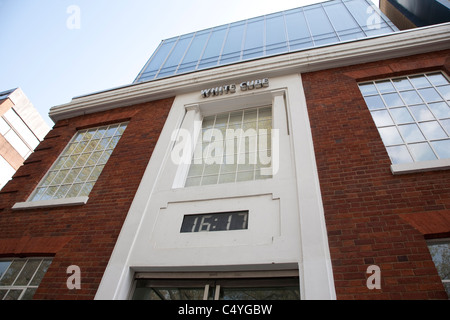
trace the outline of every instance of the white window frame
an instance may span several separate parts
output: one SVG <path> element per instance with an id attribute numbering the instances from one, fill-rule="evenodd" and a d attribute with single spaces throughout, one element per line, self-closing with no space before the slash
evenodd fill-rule
<path id="1" fill-rule="evenodd" d="M 224 157 L 233 156 L 233 161 L 232 165 L 236 165 L 235 170 L 223 173 L 221 168 L 222 162 L 212 164 L 208 164 L 208 160 L 203 153 L 205 151 L 210 151 L 201 149 L 200 154 L 195 153 L 191 161 L 191 166 L 196 165 L 199 159 L 202 165 L 205 164 L 203 172 L 199 175 L 190 177 L 203 179 L 208 176 L 205 172 L 209 165 L 216 165 L 220 167 L 217 173 L 218 179 L 216 183 L 204 184 L 199 185 L 210 185 L 228 183 L 235 183 L 245 181 L 261 180 L 271 178 L 272 174 L 271 162 L 269 167 L 265 164 L 261 164 L 258 160 L 263 151 L 267 154 L 267 150 L 271 151 L 271 145 L 269 144 L 268 149 L 260 149 L 260 138 L 263 134 L 271 138 L 272 130 L 272 104 L 269 105 L 251 108 L 247 108 L 235 111 L 216 114 L 207 117 L 213 117 L 226 115 L 228 119 L 225 126 L 236 125 L 230 121 L 230 117 L 234 112 L 245 114 L 245 111 L 252 111 L 270 109 L 270 129 L 263 133 L 255 131 L 250 133 L 251 138 L 247 131 L 243 131 L 243 136 L 237 142 L 234 135 L 231 141 L 227 133 L 223 133 L 220 147 L 223 147 L 223 153 L 220 157 L 223 161 Z M 240 164 L 247 165 L 249 164 L 261 166 L 260 171 L 254 166 L 252 170 L 242 171 L 238 170 Z M 249 137 L 249 146 L 250 148 L 250 140 L 255 143 L 253 151 L 245 150 L 246 144 L 242 142 L 245 137 Z M 253 172 L 254 179 L 245 179 L 239 180 L 238 176 L 239 172 L 248 173 Z M 208 131 L 205 131 L 206 135 L 200 136 L 195 143 L 195 148 L 198 148 L 199 142 L 203 145 L 208 138 Z M 221 177 L 229 174 L 234 174 L 234 181 L 224 182 L 220 182 Z M 255 153 L 256 159 L 249 157 L 248 162 L 242 163 L 241 155 Z M 232 141 L 234 149 L 231 153 L 227 142 Z M 212 141 L 208 146 L 213 148 L 217 147 Z M 255 123 L 259 125 L 260 121 L 267 121 L 263 120 L 255 119 Z M 241 126 L 246 123 L 241 118 Z M 187 183 L 188 176 L 185 183 L 185 187 L 189 187 Z M 202 126 L 204 121 L 206 117 L 202 118 Z M 239 149 L 244 145 L 244 150 Z M 211 135 L 217 132 L 209 132 Z M 258 178 L 258 172 L 262 176 Z M 215 124 L 213 129 L 217 130 Z M 257 134 L 253 137 L 253 133 Z M 202 141 L 199 140 L 202 136 Z M 198 159 L 199 154 L 201 158 Z M 203 125 L 201 130 L 203 131 Z"/>
<path id="2" fill-rule="evenodd" d="M 50 265 L 53 258 L 49 257 L 29 257 L 27 258 L 20 258 L 0 259 L 0 262 L 5 261 L 11 261 L 11 265 L 15 260 L 24 260 L 25 262 L 20 271 L 18 272 L 11 285 L 0 285 L 0 290 L 7 290 L 7 291 L 3 299 L 7 296 L 10 290 L 22 290 L 22 292 L 19 296 L 17 300 L 21 300 L 23 297 L 27 289 L 36 289 L 39 287 L 40 283 L 33 285 L 31 283 L 34 279 L 37 272 L 40 268 L 44 260 L 50 260 Z M 34 271 L 32 276 L 29 281 L 26 285 L 15 285 L 15 283 L 18 279 L 24 269 L 29 260 L 40 260 L 39 264 Z M 0 282 L 4 276 L 4 274 L 0 276 Z M 45 276 L 45 272 L 43 276 Z"/>
<path id="3" fill-rule="evenodd" d="M 184 142 L 191 143 L 190 149 L 191 153 L 185 155 L 178 167 L 172 188 L 186 188 L 207 187 L 212 185 L 189 187 L 184 187 L 190 167 L 195 147 L 197 143 L 199 135 L 202 129 L 202 122 L 204 117 L 244 110 L 272 106 L 272 133 L 271 137 L 272 141 L 272 167 L 267 169 L 272 171 L 272 177 L 276 175 L 279 164 L 279 152 L 281 151 L 276 149 L 278 145 L 275 141 L 279 139 L 279 134 L 288 133 L 287 120 L 285 101 L 286 90 L 280 89 L 255 94 L 251 96 L 241 96 L 239 97 L 205 102 L 196 104 L 185 105 L 186 113 L 179 130 L 186 130 L 183 132 L 189 132 L 192 139 Z M 178 137 L 174 136 L 173 140 L 178 141 Z M 253 181 L 261 181 L 259 180 L 250 180 Z"/>
<path id="4" fill-rule="evenodd" d="M 54 169 L 60 160 L 64 157 L 66 152 L 72 144 L 74 144 L 77 136 L 80 132 L 112 126 L 117 125 L 116 129 L 124 125 L 128 126 L 128 120 L 123 122 L 111 123 L 112 124 L 97 126 L 79 130 L 75 133 L 69 142 L 42 179 L 25 202 L 16 203 L 12 208 L 14 210 L 38 208 L 68 206 L 83 205 L 87 203 L 89 199 L 88 195 L 55 199 L 43 200 L 32 200 L 37 191 L 43 184 L 51 172 L 55 171 Z M 103 154 L 107 150 L 111 150 L 111 154 L 114 151 L 124 132 L 122 132 L 114 148 L 110 149 L 106 148 L 102 150 Z M 103 168 L 102 169 L 95 181 L 91 182 L 93 185 L 92 190 L 103 170 Z M 99 163 L 101 157 L 99 157 L 93 167 L 94 169 Z M 80 173 L 86 166 L 86 161 L 80 168 Z M 109 155 L 108 158 L 102 166 L 105 167 L 110 157 Z M 75 178 L 71 184 L 71 185 L 75 185 Z M 113 134 L 110 138 L 118 136 Z M 94 152 L 93 150 L 90 154 L 91 156 Z M 73 170 L 72 166 L 69 170 Z M 88 181 L 87 179 L 84 183 Z M 65 185 L 61 183 L 60 185 Z M 91 141 L 92 139 L 87 140 Z M 126 126 L 124 130 L 126 130 Z"/>
<path id="5" fill-rule="evenodd" d="M 391 167 L 391 171 L 394 175 L 437 170 L 445 170 L 450 169 L 450 158 L 446 158 L 426 161 L 415 161 L 412 155 L 413 162 L 409 163 L 402 163 L 396 164 L 392 163 Z M 383 82 L 383 81 L 400 79 L 405 77 L 410 78 L 434 74 L 440 74 L 450 83 L 449 77 L 445 72 L 438 70 L 415 74 L 410 74 L 403 76 L 378 79 L 371 81 L 365 81 L 358 84 L 358 85 L 362 85 L 370 83 Z M 445 140 L 449 140 L 450 138 L 434 139 L 430 139 L 423 133 L 425 140 L 422 141 L 425 142 L 433 149 L 433 148 L 431 141 Z M 414 121 L 407 124 L 413 124 L 417 125 L 418 129 L 422 131 L 419 124 L 423 122 L 428 122 L 425 120 L 418 120 L 412 115 Z M 402 136 L 403 144 L 398 144 L 398 146 L 406 146 L 409 153 L 410 153 L 408 145 L 413 144 L 405 141 Z M 419 103 L 411 104 L 405 103 L 404 106 L 398 106 L 401 107 L 407 107 L 419 105 Z M 377 90 L 377 93 L 369 96 L 376 96 L 382 98 L 382 93 Z M 402 125 L 393 121 L 393 125 L 390 126 L 397 128 Z M 414 92 L 420 95 L 419 89 L 413 87 Z M 383 109 L 378 110 L 388 110 L 389 114 L 392 107 L 387 107 Z M 429 102 L 422 98 L 424 102 L 422 104 L 436 103 L 434 102 Z M 436 90 L 436 86 L 434 83 L 430 82 L 432 88 Z M 396 87 L 394 92 L 400 95 L 400 91 Z M 436 116 L 435 120 L 440 124 L 440 120 Z M 386 151 L 391 145 L 387 146 L 385 144 Z M 376 112 L 377 110 L 368 110 L 371 112 Z M 363 92 L 360 93 L 364 96 Z M 438 154 L 433 150 L 436 155 Z M 444 103 L 446 101 L 444 97 Z M 400 130 L 399 133 L 401 135 Z"/>

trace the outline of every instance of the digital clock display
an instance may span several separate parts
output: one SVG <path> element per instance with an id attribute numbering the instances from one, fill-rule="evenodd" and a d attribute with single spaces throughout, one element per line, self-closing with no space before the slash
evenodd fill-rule
<path id="1" fill-rule="evenodd" d="M 180 232 L 184 233 L 207 232 L 222 231 L 239 230 L 248 229 L 248 215 L 249 211 L 236 211 L 232 212 L 214 213 L 209 214 L 189 215 L 185 215 L 182 224 Z"/>

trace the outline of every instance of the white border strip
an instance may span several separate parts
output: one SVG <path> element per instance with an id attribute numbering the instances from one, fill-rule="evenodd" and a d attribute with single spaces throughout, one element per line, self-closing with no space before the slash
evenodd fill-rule
<path id="1" fill-rule="evenodd" d="M 61 199 L 46 200 L 38 201 L 20 202 L 15 204 L 12 208 L 14 210 L 35 209 L 40 208 L 57 207 L 83 205 L 87 203 L 90 198 L 86 196 L 81 197 Z"/>
<path id="2" fill-rule="evenodd" d="M 362 39 L 318 48 L 245 62 L 152 81 L 129 85 L 75 98 L 69 103 L 50 108 L 49 116 L 56 122 L 60 120 L 82 115 L 175 96 L 180 94 L 203 89 L 210 84 L 221 82 L 234 81 L 241 78 L 244 73 L 247 77 L 262 75 L 266 77 L 274 77 L 295 72 L 309 72 L 338 67 L 410 55 L 442 50 L 450 48 L 450 23 L 436 25 L 403 31 L 367 39 Z"/>

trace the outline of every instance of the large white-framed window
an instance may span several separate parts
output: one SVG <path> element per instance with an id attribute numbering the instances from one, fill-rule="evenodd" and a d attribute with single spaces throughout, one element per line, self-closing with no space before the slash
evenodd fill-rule
<path id="1" fill-rule="evenodd" d="M 412 164 L 427 163 L 438 161 L 447 163 L 450 158 L 450 83 L 446 75 L 441 72 L 431 72 L 423 74 L 419 74 L 360 83 L 359 87 L 373 118 L 394 167 L 399 165 Z"/>
<path id="2" fill-rule="evenodd" d="M 30 201 L 35 201 L 88 196 L 108 160 L 126 128 L 127 123 L 120 123 L 110 125 L 87 129 L 77 132 L 63 152 L 49 171 L 46 176 L 40 183 L 30 199 Z"/>
<path id="3" fill-rule="evenodd" d="M 28 300 L 32 299 L 36 291 L 52 261 L 52 258 L 15 258 L 11 259 L 0 259 L 0 300 Z"/>
<path id="4" fill-rule="evenodd" d="M 127 122 L 108 125 L 80 130 L 76 133 L 64 150 L 38 185 L 26 203 L 17 203 L 13 208 L 18 209 L 40 206 L 70 204 L 71 199 L 85 199 L 81 201 L 75 201 L 75 203 L 85 203 L 88 196 L 95 184 L 109 158 L 114 150 L 127 126 Z"/>
<path id="5" fill-rule="evenodd" d="M 272 177 L 271 166 L 271 157 L 272 105 L 250 108 L 203 117 L 201 133 L 198 138 L 186 180 L 185 187 L 267 179 Z"/>
<path id="6" fill-rule="evenodd" d="M 280 135 L 288 134 L 286 119 L 285 90 L 275 90 L 271 92 L 264 92 L 250 96 L 213 101 L 189 105 L 185 105 L 186 113 L 180 128 L 171 138 L 176 142 L 171 154 L 172 161 L 178 168 L 172 188 L 186 188 L 202 186 L 266 180 L 273 178 L 278 171 L 280 146 Z"/>

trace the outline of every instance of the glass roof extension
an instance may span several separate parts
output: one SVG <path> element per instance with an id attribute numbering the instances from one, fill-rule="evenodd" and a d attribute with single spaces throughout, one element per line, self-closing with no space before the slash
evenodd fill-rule
<path id="1" fill-rule="evenodd" d="M 316 4 L 240 21 L 164 40 L 161 43 L 137 77 L 133 83 L 148 81 L 244 61 L 252 60 L 269 56 L 299 51 L 326 45 L 380 35 L 393 32 L 398 30 L 383 13 L 368 0 L 333 0 Z"/>

